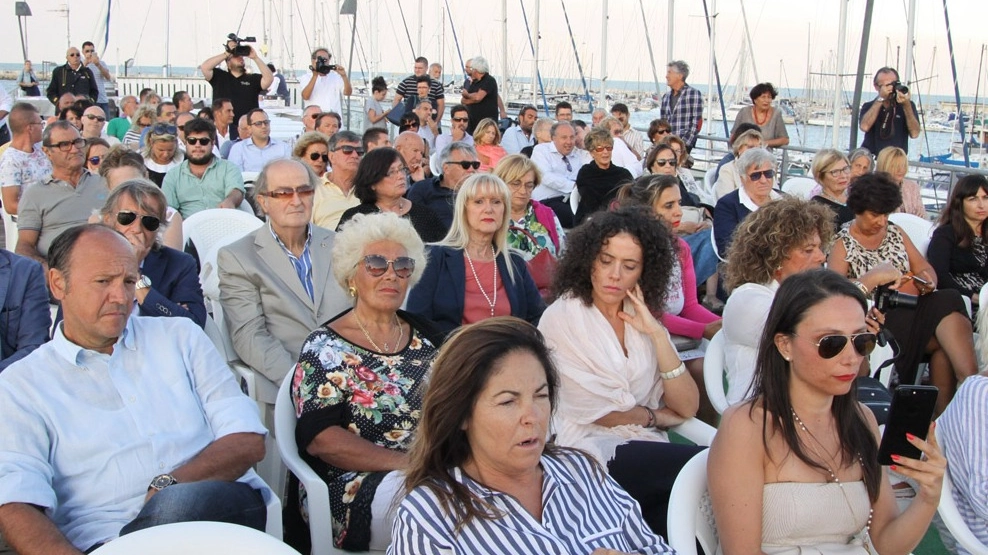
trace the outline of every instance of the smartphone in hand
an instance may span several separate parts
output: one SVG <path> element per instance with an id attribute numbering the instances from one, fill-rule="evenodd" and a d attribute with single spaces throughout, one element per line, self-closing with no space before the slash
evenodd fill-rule
<path id="1" fill-rule="evenodd" d="M 906 433 L 926 439 L 933 418 L 938 392 L 937 387 L 929 386 L 901 385 L 894 391 L 889 415 L 878 453 L 878 460 L 881 465 L 886 466 L 894 464 L 891 458 L 893 454 L 916 459 L 921 458 L 922 452 L 906 440 Z"/>

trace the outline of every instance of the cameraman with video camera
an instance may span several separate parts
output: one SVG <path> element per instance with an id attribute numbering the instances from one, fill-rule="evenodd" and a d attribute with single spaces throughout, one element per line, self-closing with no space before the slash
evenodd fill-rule
<path id="1" fill-rule="evenodd" d="M 879 96 L 874 100 L 863 104 L 860 110 L 860 128 L 864 135 L 861 147 L 866 148 L 877 156 L 882 149 L 889 146 L 899 147 L 908 153 L 908 140 L 919 136 L 920 130 L 915 103 L 910 100 L 909 88 L 900 82 L 897 71 L 889 67 L 883 67 L 876 72 L 873 83 Z"/>
<path id="2" fill-rule="evenodd" d="M 255 42 L 253 37 L 240 38 L 232 32 L 228 37 L 224 52 L 209 58 L 200 65 L 204 78 L 211 84 L 213 91 L 213 98 L 228 98 L 233 103 L 234 117 L 233 121 L 237 121 L 251 110 L 259 107 L 258 97 L 270 86 L 273 80 L 273 74 L 264 62 L 257 54 L 253 47 L 243 43 Z M 250 57 L 261 74 L 247 73 L 244 57 Z M 217 68 L 224 60 L 227 65 L 227 70 Z M 220 130 L 225 135 L 226 130 Z"/>
<path id="3" fill-rule="evenodd" d="M 349 96 L 352 92 L 351 84 L 344 67 L 331 62 L 331 56 L 326 48 L 318 47 L 313 51 L 309 68 L 311 72 L 307 82 L 299 81 L 302 86 L 301 96 L 306 105 L 318 105 L 323 112 L 334 112 L 342 115 L 342 96 Z"/>

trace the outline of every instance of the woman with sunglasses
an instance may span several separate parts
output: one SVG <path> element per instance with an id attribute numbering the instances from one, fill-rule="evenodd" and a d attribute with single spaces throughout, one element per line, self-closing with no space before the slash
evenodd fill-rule
<path id="1" fill-rule="evenodd" d="M 834 214 L 834 221 L 837 228 L 854 219 L 854 213 L 847 205 L 847 191 L 851 178 L 851 166 L 847 156 L 835 149 L 822 149 L 815 154 L 811 168 L 811 175 L 819 185 L 813 190 L 817 191 L 811 200 L 828 207 Z"/>
<path id="2" fill-rule="evenodd" d="M 931 423 L 926 441 L 908 435 L 908 441 L 923 452 L 922 461 L 894 454 L 891 469 L 912 479 L 918 485 L 915 499 L 900 513 L 893 489 L 877 458 L 879 430 L 874 415 L 857 401 L 854 379 L 861 363 L 877 343 L 866 323 L 866 297 L 851 282 L 831 271 L 818 269 L 795 275 L 782 282 L 767 318 L 758 351 L 756 377 L 751 400 L 727 410 L 711 447 L 707 467 L 710 494 L 721 547 L 724 553 L 750 553 L 907 554 L 922 540 L 939 502 L 946 461 L 935 440 L 934 427 Z"/>
<path id="3" fill-rule="evenodd" d="M 156 118 L 156 107 L 147 103 L 142 103 L 136 108 L 131 120 L 133 122 L 130 128 L 126 133 L 122 141 L 123 145 L 136 151 L 140 149 L 141 138 L 145 129 L 153 125 Z"/>
<path id="4" fill-rule="evenodd" d="M 181 251 L 162 245 L 160 239 L 163 230 L 168 224 L 166 218 L 167 203 L 164 195 L 158 187 L 146 179 L 132 179 L 121 184 L 110 193 L 100 213 L 103 223 L 119 232 L 133 245 L 141 271 L 141 279 L 137 282 L 135 294 L 140 316 L 180 317 L 190 318 L 201 327 L 205 326 L 206 312 L 203 295 L 199 280 L 197 263 L 191 256 Z"/>
<path id="5" fill-rule="evenodd" d="M 389 544 L 394 498 L 404 485 L 402 472 L 409 464 L 407 452 L 419 421 L 426 376 L 442 338 L 428 322 L 400 309 L 408 291 L 421 278 L 426 262 L 423 243 L 409 221 L 390 213 L 355 215 L 335 236 L 332 253 L 332 272 L 338 284 L 347 291 L 354 306 L 314 330 L 303 344 L 292 379 L 291 396 L 298 419 L 295 435 L 302 458 L 327 482 L 333 522 L 308 523 L 332 531 L 337 546 L 352 551 L 385 550 Z"/>
<path id="6" fill-rule="evenodd" d="M 86 140 L 85 157 L 85 161 L 86 169 L 91 173 L 95 174 L 99 173 L 99 169 L 103 159 L 110 150 L 110 146 L 108 142 L 101 138 L 92 138 Z"/>
<path id="7" fill-rule="evenodd" d="M 150 180 L 161 187 L 166 173 L 171 169 L 181 164 L 184 160 L 184 153 L 178 146 L 177 126 L 164 123 L 157 123 L 151 127 L 145 138 L 145 144 L 141 152 Z"/>
<path id="8" fill-rule="evenodd" d="M 439 217 L 428 207 L 411 201 L 404 196 L 408 188 L 408 171 L 400 154 L 397 150 L 387 147 L 368 151 L 360 161 L 353 182 L 354 195 L 362 202 L 354 207 L 346 210 L 341 217 L 336 230 L 342 229 L 343 224 L 358 214 L 369 214 L 383 212 L 391 212 L 409 220 L 424 242 L 435 242 L 441 240 L 446 231 Z"/>
<path id="9" fill-rule="evenodd" d="M 612 162 L 615 146 L 622 139 L 615 139 L 607 126 L 602 125 L 592 129 L 584 139 L 586 148 L 593 159 L 579 169 L 575 182 L 575 188 L 578 193 L 579 201 L 574 218 L 574 225 L 578 225 L 594 212 L 607 209 L 616 196 L 621 186 L 633 179 L 632 174 L 626 169 Z M 619 124 L 615 118 L 604 118 L 611 119 Z"/>
<path id="10" fill-rule="evenodd" d="M 329 161 L 328 137 L 320 132 L 313 131 L 307 132 L 300 136 L 293 147 L 293 157 L 299 160 L 313 171 L 317 177 L 321 178 L 325 175 Z"/>
<path id="11" fill-rule="evenodd" d="M 693 198 L 697 200 L 698 204 L 713 207 L 716 203 L 716 199 L 705 191 L 696 181 L 692 173 L 687 165 L 690 164 L 690 155 L 685 143 L 680 137 L 672 134 L 667 134 L 660 142 L 671 146 L 677 158 L 676 174 L 683 185 Z"/>
<path id="12" fill-rule="evenodd" d="M 742 187 L 720 198 L 716 205 L 714 213 L 714 237 L 719 256 L 728 259 L 728 249 L 731 244 L 733 235 L 738 225 L 750 214 L 770 202 L 781 198 L 781 192 L 775 190 L 775 157 L 764 148 L 753 148 L 747 150 L 737 159 L 736 164 L 741 173 Z"/>
<path id="13" fill-rule="evenodd" d="M 930 383 L 938 388 L 937 413 L 941 413 L 952 397 L 958 383 L 977 372 L 973 341 L 973 328 L 960 293 L 953 289 L 937 290 L 938 275 L 903 230 L 889 220 L 888 216 L 902 204 L 902 190 L 888 174 L 879 172 L 858 177 L 851 185 L 846 204 L 855 214 L 854 219 L 842 228 L 828 258 L 828 268 L 854 279 L 882 262 L 892 263 L 900 272 L 913 277 L 900 286 L 900 291 L 919 296 L 914 307 L 893 303 L 886 312 L 886 327 L 894 337 L 901 351 L 896 358 L 895 369 L 899 383 L 912 384 L 916 380 L 918 367 L 925 355 L 929 355 Z"/>
<path id="14" fill-rule="evenodd" d="M 510 221 L 510 190 L 500 178 L 490 174 L 473 174 L 460 185 L 455 201 L 452 227 L 442 241 L 428 250 L 429 264 L 420 282 L 411 292 L 407 306 L 409 311 L 435 323 L 442 333 L 449 333 L 460 326 L 496 316 L 512 315 L 536 324 L 545 308 L 545 304 L 522 256 L 509 251 L 507 238 Z"/>

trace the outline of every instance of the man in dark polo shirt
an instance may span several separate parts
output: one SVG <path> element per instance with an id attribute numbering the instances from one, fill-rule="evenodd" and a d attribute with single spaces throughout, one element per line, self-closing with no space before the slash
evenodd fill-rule
<path id="1" fill-rule="evenodd" d="M 487 118 L 497 121 L 499 113 L 498 104 L 498 86 L 496 81 L 489 73 L 489 65 L 485 58 L 479 56 L 467 61 L 465 68 L 469 81 L 466 91 L 461 93 L 461 103 L 467 106 L 470 119 L 466 132 L 471 135 L 480 121 Z"/>
<path id="2" fill-rule="evenodd" d="M 238 121 L 241 116 L 245 115 L 251 110 L 259 107 L 258 96 L 270 86 L 273 80 L 273 74 L 251 46 L 249 57 L 259 70 L 260 74 L 247 73 L 243 56 L 232 55 L 232 50 L 237 44 L 233 41 L 227 41 L 227 50 L 208 59 L 201 64 L 200 68 L 205 79 L 211 84 L 213 91 L 213 98 L 227 98 L 231 100 L 234 110 L 234 121 Z M 220 69 L 216 66 L 225 61 L 227 65 L 227 70 Z"/>
<path id="3" fill-rule="evenodd" d="M 919 137 L 920 130 L 915 103 L 911 101 L 908 89 L 898 90 L 899 76 L 895 68 L 883 67 L 876 72 L 873 83 L 878 95 L 876 99 L 861 105 L 859 127 L 865 133 L 861 146 L 867 149 L 877 156 L 882 149 L 889 146 L 899 147 L 908 153 L 908 139 Z"/>

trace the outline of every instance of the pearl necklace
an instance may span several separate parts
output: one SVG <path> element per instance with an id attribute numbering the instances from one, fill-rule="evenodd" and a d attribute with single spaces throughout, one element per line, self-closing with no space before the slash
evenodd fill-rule
<path id="1" fill-rule="evenodd" d="M 480 280 L 467 248 L 464 248 L 464 253 L 474 278 L 477 283 L 479 289 L 489 306 L 491 317 L 495 317 L 495 308 L 497 301 L 497 271 L 496 256 L 494 262 L 494 276 L 493 295 L 491 296 L 487 294 Z M 490 246 L 491 252 L 493 255 L 493 246 Z"/>
<path id="2" fill-rule="evenodd" d="M 397 314 L 394 315 L 394 327 L 397 328 L 397 337 L 394 346 L 394 351 L 389 343 L 385 341 L 383 349 L 375 342 L 362 322 L 354 311 L 354 317 L 360 329 L 365 337 L 378 353 L 392 353 L 400 347 L 403 336 L 403 330 L 398 320 Z"/>
<path id="3" fill-rule="evenodd" d="M 834 471 L 828 466 L 824 465 L 830 476 L 830 481 L 838 485 L 844 497 L 852 516 L 854 515 L 853 507 L 841 482 Z M 863 540 L 865 546 L 870 552 L 870 529 L 872 522 L 874 510 L 873 507 L 869 506 L 869 513 L 866 525 L 864 529 Z M 801 430 L 816 442 L 823 449 L 822 444 L 807 428 L 796 412 L 794 408 L 791 408 L 792 417 Z M 858 455 L 859 464 L 864 467 L 861 457 Z"/>

